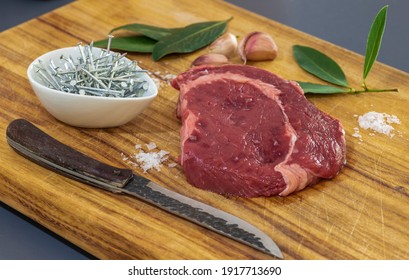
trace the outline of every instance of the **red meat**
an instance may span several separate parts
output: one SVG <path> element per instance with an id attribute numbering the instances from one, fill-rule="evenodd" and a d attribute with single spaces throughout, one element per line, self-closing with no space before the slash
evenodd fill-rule
<path id="1" fill-rule="evenodd" d="M 255 67 L 240 65 L 225 65 L 221 66 L 201 66 L 193 68 L 179 75 L 171 84 L 180 91 L 177 114 L 182 119 L 181 138 L 181 153 L 180 160 L 188 181 L 194 186 L 218 193 L 231 196 L 251 197 L 281 195 L 285 196 L 315 183 L 321 178 L 333 178 L 344 166 L 346 149 L 344 131 L 339 121 L 321 111 L 307 100 L 297 83 L 285 80 L 267 71 Z"/>

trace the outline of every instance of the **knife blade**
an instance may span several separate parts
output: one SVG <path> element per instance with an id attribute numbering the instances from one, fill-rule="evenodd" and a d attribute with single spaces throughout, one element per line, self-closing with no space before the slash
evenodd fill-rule
<path id="1" fill-rule="evenodd" d="M 96 160 L 62 143 L 47 134 L 25 119 L 16 119 L 8 125 L 6 133 L 8 144 L 18 153 L 38 164 L 60 174 L 93 186 L 118 194 L 126 194 L 147 202 L 164 210 L 208 229 L 278 258 L 283 258 L 281 251 L 274 241 L 266 234 L 246 221 L 228 213 L 165 188 L 143 177 L 132 173 L 132 170 L 114 167 Z"/>

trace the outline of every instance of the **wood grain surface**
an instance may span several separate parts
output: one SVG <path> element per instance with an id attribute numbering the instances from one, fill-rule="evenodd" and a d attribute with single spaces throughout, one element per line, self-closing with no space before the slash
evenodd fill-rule
<path id="1" fill-rule="evenodd" d="M 0 200 L 99 258 L 106 259 L 271 259 L 269 256 L 162 211 L 136 199 L 111 194 L 68 179 L 36 165 L 15 153 L 6 143 L 5 131 L 9 122 L 17 118 L 25 118 L 59 140 L 99 160 L 120 167 L 126 167 L 168 188 L 231 213 L 252 223 L 272 237 L 282 250 L 286 259 L 409 259 L 409 177 L 408 173 L 409 161 L 409 75 L 388 66 L 376 63 L 366 83 L 371 87 L 399 88 L 399 93 L 366 93 L 358 95 L 311 96 L 307 98 L 322 110 L 341 120 L 345 128 L 347 144 L 347 165 L 335 179 L 323 182 L 288 197 L 257 198 L 253 199 L 229 198 L 197 189 L 186 182 L 180 166 L 171 168 L 164 165 L 160 172 L 154 170 L 144 174 L 142 170 L 128 165 L 122 156 L 135 153 L 135 144 L 156 143 L 159 148 L 170 152 L 169 163 L 176 162 L 179 152 L 179 135 L 180 123 L 174 115 L 178 92 L 169 86 L 166 74 L 175 75 L 187 69 L 199 54 L 206 53 L 206 49 L 187 55 L 172 55 L 154 63 L 149 55 L 129 54 L 129 58 L 136 60 L 161 81 L 159 96 L 145 112 L 129 123 L 120 127 L 107 129 L 82 129 L 69 126 L 56 120 L 42 107 L 31 88 L 26 76 L 26 69 L 33 59 L 48 51 L 104 38 L 113 27 L 136 22 L 167 27 L 179 27 L 195 22 L 233 18 L 229 23 L 229 30 L 240 37 L 251 31 L 266 31 L 274 37 L 279 48 L 278 58 L 273 62 L 251 63 L 288 79 L 317 81 L 296 65 L 290 48 L 295 44 L 303 44 L 319 49 L 336 60 L 344 68 L 351 86 L 360 87 L 363 57 L 314 37 L 221 1 L 167 1 L 113 1 L 81 0 L 0 33 L 0 50 L 0 155 Z M 352 136 L 358 124 L 356 116 L 369 111 L 385 112 L 396 115 L 402 123 L 395 126 L 398 133 L 392 138 L 382 134 L 372 135 L 361 128 L 362 142 Z M 367 38 L 355 38 L 365 44 Z"/>

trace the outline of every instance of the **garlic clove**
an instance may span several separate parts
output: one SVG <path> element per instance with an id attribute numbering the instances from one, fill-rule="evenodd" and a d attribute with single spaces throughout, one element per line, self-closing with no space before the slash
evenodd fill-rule
<path id="1" fill-rule="evenodd" d="M 225 55 L 227 57 L 231 57 L 235 55 L 237 50 L 238 42 L 236 36 L 229 32 L 226 32 L 211 44 L 208 48 L 210 53 L 214 53 L 221 54 Z"/>
<path id="2" fill-rule="evenodd" d="M 240 42 L 238 49 L 239 54 L 245 65 L 247 60 L 254 61 L 273 60 L 277 57 L 278 51 L 277 45 L 269 34 L 262 32 L 251 32 L 244 37 Z"/>
<path id="3" fill-rule="evenodd" d="M 213 53 L 209 53 L 211 54 L 206 54 L 202 55 L 197 58 L 192 62 L 192 66 L 207 65 L 216 65 L 229 64 L 229 60 L 228 59 L 225 55 L 221 54 Z"/>

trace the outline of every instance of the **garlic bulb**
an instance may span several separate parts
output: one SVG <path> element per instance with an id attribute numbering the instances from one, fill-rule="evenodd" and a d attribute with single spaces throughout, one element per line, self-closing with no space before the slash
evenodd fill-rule
<path id="1" fill-rule="evenodd" d="M 211 54 L 206 54 L 202 55 L 197 58 L 192 62 L 192 66 L 207 65 L 217 65 L 228 64 L 229 62 L 228 58 L 225 55 L 216 53 L 209 53 Z"/>
<path id="2" fill-rule="evenodd" d="M 229 32 L 226 32 L 211 44 L 208 49 L 210 53 L 213 53 L 222 54 L 229 58 L 230 57 L 234 56 L 236 53 L 238 44 L 236 36 Z"/>
<path id="3" fill-rule="evenodd" d="M 269 34 L 262 32 L 251 32 L 244 37 L 240 42 L 238 49 L 239 54 L 241 58 L 244 62 L 244 64 L 249 60 L 256 61 L 269 60 L 273 60 L 277 57 L 278 50 L 277 46 L 272 38 Z"/>

